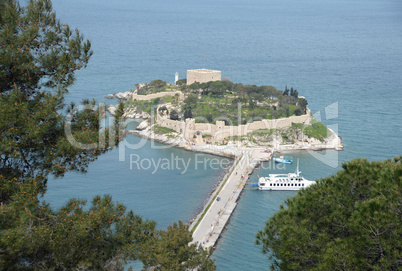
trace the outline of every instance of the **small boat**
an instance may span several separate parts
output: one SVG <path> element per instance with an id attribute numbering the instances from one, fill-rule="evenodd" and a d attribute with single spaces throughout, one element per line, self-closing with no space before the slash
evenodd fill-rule
<path id="1" fill-rule="evenodd" d="M 299 167 L 297 166 L 296 173 L 280 174 L 269 174 L 269 177 L 259 177 L 258 183 L 251 185 L 256 187 L 260 190 L 299 190 L 303 188 L 306 188 L 316 183 L 315 181 L 310 181 L 301 176 L 300 175 Z"/>
<path id="2" fill-rule="evenodd" d="M 273 158 L 273 160 L 277 163 L 282 163 L 291 164 L 293 161 L 293 157 L 289 156 L 281 156 L 278 158 Z"/>

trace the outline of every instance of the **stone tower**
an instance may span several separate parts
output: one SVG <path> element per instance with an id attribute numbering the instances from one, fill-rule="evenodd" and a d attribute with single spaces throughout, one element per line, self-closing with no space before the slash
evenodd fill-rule
<path id="1" fill-rule="evenodd" d="M 200 69 L 197 69 L 193 70 L 187 70 L 187 85 L 190 85 L 195 82 L 203 83 L 211 81 L 220 81 L 221 79 L 221 71 L 216 70 Z"/>
<path id="2" fill-rule="evenodd" d="M 174 83 L 176 86 L 176 84 L 179 79 L 178 80 L 179 76 L 179 74 L 177 71 L 175 74 L 175 79 Z"/>

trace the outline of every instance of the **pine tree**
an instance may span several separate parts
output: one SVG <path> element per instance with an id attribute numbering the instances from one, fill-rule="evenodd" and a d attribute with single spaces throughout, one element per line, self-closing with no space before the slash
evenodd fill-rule
<path id="1" fill-rule="evenodd" d="M 27 6 L 22 7 L 14 0 L 0 0 L 0 62 L 1 66 L 0 79 L 0 129 L 1 133 L 0 150 L 0 177 L 11 181 L 7 187 L 2 186 L 0 193 L 0 201 L 6 204 L 20 184 L 28 178 L 37 178 L 40 183 L 39 188 L 43 194 L 45 190 L 46 178 L 50 173 L 61 177 L 66 171 L 85 171 L 88 164 L 108 149 L 108 145 L 111 141 L 99 137 L 100 122 L 104 113 L 104 108 L 95 106 L 94 102 L 84 101 L 84 109 L 78 112 L 73 104 L 67 116 L 61 114 L 65 110 L 64 97 L 74 80 L 74 71 L 86 66 L 92 53 L 89 41 L 85 41 L 78 30 L 72 31 L 68 25 L 62 24 L 55 18 L 50 0 L 29 1 Z M 71 139 L 77 140 L 79 146 L 70 145 Z M 104 141 L 103 147 L 99 145 L 99 141 Z M 64 129 L 65 123 L 70 129 Z M 103 134 L 108 135 L 108 130 Z"/>
<path id="2" fill-rule="evenodd" d="M 37 182 L 33 180 L 22 184 L 20 192 L 13 195 L 13 201 L 2 207 L 0 227 L 2 231 L 0 235 L 0 270 L 6 270 L 29 269 L 66 270 L 78 269 L 83 270 L 123 270 L 123 263 L 128 260 L 137 259 L 144 257 L 144 252 L 148 251 L 147 244 L 152 238 L 156 223 L 152 221 L 144 221 L 141 217 L 126 209 L 122 204 L 113 203 L 110 196 L 95 197 L 89 209 L 85 208 L 86 202 L 78 199 L 72 199 L 58 211 L 53 211 L 49 205 L 36 199 L 39 195 L 36 188 Z"/>
<path id="3" fill-rule="evenodd" d="M 306 99 L 302 98 L 298 98 L 298 105 L 304 114 L 308 113 L 307 112 L 307 107 L 308 103 Z"/>
<path id="4" fill-rule="evenodd" d="M 169 226 L 166 231 L 158 231 L 153 243 L 150 247 L 150 252 L 146 254 L 150 256 L 148 261 L 144 261 L 145 265 L 143 269 L 148 270 L 151 266 L 154 270 L 169 271 L 174 270 L 178 271 L 183 270 L 215 270 L 214 260 L 210 260 L 211 250 L 204 250 L 194 243 L 189 245 L 192 240 L 192 236 L 188 226 L 179 221 L 179 222 Z"/>
<path id="5" fill-rule="evenodd" d="M 184 119 L 191 118 L 193 117 L 192 113 L 192 109 L 191 106 L 185 106 L 183 113 L 183 117 Z"/>
<path id="6" fill-rule="evenodd" d="M 273 262 L 271 270 L 400 270 L 402 262 L 401 250 L 402 244 L 402 227 L 401 229 L 402 215 L 401 205 L 402 199 L 401 190 L 402 172 L 401 157 L 397 157 L 393 161 L 389 160 L 376 162 L 370 162 L 364 159 L 358 159 L 342 164 L 343 169 L 335 175 L 318 180 L 317 184 L 299 192 L 295 197 L 288 199 L 285 203 L 287 207 L 281 206 L 279 211 L 267 221 L 264 229 L 257 234 L 257 244 L 262 245 L 263 250 Z"/>
<path id="7" fill-rule="evenodd" d="M 287 86 L 285 86 L 285 89 L 283 93 L 283 96 L 288 96 L 289 94 L 289 88 L 288 90 Z"/>
<path id="8" fill-rule="evenodd" d="M 69 171 L 85 172 L 89 164 L 121 141 L 124 135 L 121 128 L 121 117 L 124 111 L 124 105 L 120 103 L 115 113 L 114 123 L 107 128 L 101 125 L 106 114 L 104 106 L 97 106 L 95 101 L 84 100 L 80 107 L 73 104 L 65 105 L 64 98 L 74 81 L 74 72 L 86 66 L 92 54 L 91 44 L 82 37 L 78 30 L 71 30 L 68 25 L 61 23 L 57 20 L 50 0 L 31 0 L 23 7 L 17 0 L 0 0 L 0 270 L 122 270 L 124 261 L 133 259 L 148 260 L 151 245 L 155 239 L 155 222 L 146 220 L 125 209 L 124 205 L 112 202 L 111 196 L 95 197 L 90 207 L 85 209 L 86 201 L 72 199 L 59 210 L 55 211 L 46 203 L 39 200 L 46 190 L 47 179 L 50 174 L 59 178 Z"/>
<path id="9" fill-rule="evenodd" d="M 171 120 L 179 120 L 179 115 L 177 111 L 173 109 L 172 111 L 171 109 L 169 116 Z"/>

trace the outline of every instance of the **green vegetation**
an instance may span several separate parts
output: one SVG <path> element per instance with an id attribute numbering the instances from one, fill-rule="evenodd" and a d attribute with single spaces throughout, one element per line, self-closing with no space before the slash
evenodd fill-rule
<path id="1" fill-rule="evenodd" d="M 302 140 L 303 137 L 315 138 L 323 142 L 328 135 L 329 131 L 323 124 L 313 119 L 313 124 L 309 125 L 296 123 L 292 123 L 292 126 L 288 128 L 274 129 L 262 129 L 251 132 L 246 135 L 242 136 L 230 137 L 230 140 L 239 141 L 247 141 L 252 142 L 256 144 L 261 144 L 271 142 L 273 138 L 272 136 L 281 136 L 284 143 L 294 143 L 298 140 Z"/>
<path id="2" fill-rule="evenodd" d="M 303 98 L 298 97 L 298 92 L 295 88 L 287 89 L 283 92 L 272 86 L 267 86 L 245 85 L 237 83 L 233 83 L 229 80 L 200 83 L 196 82 L 188 86 L 184 84 L 185 80 L 178 80 L 179 89 L 188 97 L 180 104 L 178 95 L 171 97 L 165 97 L 158 104 L 169 103 L 178 107 L 177 111 L 182 115 L 181 119 L 190 118 L 195 118 L 196 122 L 213 123 L 218 120 L 223 120 L 228 125 L 238 125 L 264 119 L 273 119 L 305 114 L 307 109 L 307 101 Z M 148 94 L 171 90 L 175 87 L 169 86 L 163 80 L 155 80 L 138 89 L 138 94 Z M 146 112 L 150 111 L 150 105 L 134 101 L 133 105 Z"/>
<path id="3" fill-rule="evenodd" d="M 315 138 L 321 141 L 325 141 L 324 140 L 327 136 L 329 131 L 328 131 L 327 127 L 320 122 L 317 122 L 305 127 L 304 132 L 308 137 Z"/>
<path id="4" fill-rule="evenodd" d="M 187 81 L 187 79 L 181 79 L 179 80 L 175 83 L 179 86 L 186 85 Z"/>
<path id="5" fill-rule="evenodd" d="M 139 113 L 145 112 L 149 114 L 151 114 L 152 109 L 156 109 L 159 104 L 163 104 L 168 100 L 172 99 L 174 97 L 172 96 L 166 96 L 162 98 L 156 98 L 149 100 L 129 100 L 124 103 L 125 108 L 131 108 L 135 107 L 136 108 L 136 112 Z"/>
<path id="6" fill-rule="evenodd" d="M 140 95 L 146 95 L 159 92 L 166 91 L 168 87 L 167 84 L 167 82 L 159 79 L 151 81 L 149 84 L 146 84 L 138 90 L 137 94 Z"/>
<path id="7" fill-rule="evenodd" d="M 253 131 L 252 134 L 254 135 L 263 136 L 268 135 L 272 135 L 277 131 L 274 129 L 258 129 L 260 130 Z"/>
<path id="8" fill-rule="evenodd" d="M 158 134 L 163 134 L 176 133 L 176 131 L 172 129 L 166 127 L 155 125 L 153 127 L 155 133 Z"/>
<path id="9" fill-rule="evenodd" d="M 115 146 L 123 139 L 122 118 L 124 106 L 121 102 L 116 110 L 114 126 L 117 132 L 112 134 L 109 128 L 100 126 L 102 118 L 106 116 L 105 108 L 96 106 L 96 101 L 83 100 L 83 110 L 78 110 L 75 104 L 65 105 L 64 101 L 69 87 L 74 83 L 74 73 L 87 65 L 92 54 L 90 41 L 85 41 L 78 30 L 74 31 L 57 20 L 50 0 L 32 0 L 21 6 L 24 1 L 0 0 L 0 204 L 0 270 L 123 270 L 123 264 L 129 260 L 140 260 L 147 266 L 157 265 L 154 270 L 182 270 L 186 267 L 193 270 L 214 270 L 215 266 L 210 258 L 210 251 L 202 251 L 188 245 L 191 235 L 182 223 L 175 224 L 165 232 L 156 230 L 154 221 L 145 220 L 125 208 L 123 204 L 113 202 L 110 196 L 95 196 L 88 208 L 84 200 L 71 199 L 57 211 L 40 199 L 46 191 L 48 176 L 63 177 L 68 171 L 85 172 L 90 163 Z M 160 88 L 163 82 L 153 82 L 151 87 Z M 174 249 L 181 253 L 172 253 L 170 244 L 175 244 Z M 158 104 L 156 100 L 150 103 Z"/>
<path id="10" fill-rule="evenodd" d="M 177 111 L 173 109 L 172 111 L 171 109 L 169 116 L 171 120 L 180 120 L 180 119 L 179 115 Z"/>
<path id="11" fill-rule="evenodd" d="M 402 243 L 402 214 L 401 205 L 402 199 L 401 190 L 402 172 L 401 157 L 390 160 L 375 162 L 370 162 L 364 159 L 358 159 L 342 164 L 342 170 L 332 176 L 318 180 L 317 184 L 299 192 L 296 196 L 286 200 L 278 212 L 267 221 L 264 229 L 257 234 L 256 243 L 262 246 L 263 251 L 272 261 L 271 270 L 400 270 L 402 259 L 401 251 Z"/>
<path id="12" fill-rule="evenodd" d="M 297 96 L 297 90 L 291 90 L 292 95 L 288 96 L 283 92 L 271 86 L 263 86 L 236 84 L 229 81 L 213 81 L 206 83 L 201 83 L 196 82 L 190 85 L 186 90 L 192 93 L 185 99 L 181 109 L 186 115 L 195 118 L 197 122 L 202 122 L 213 123 L 217 120 L 224 120 L 226 125 L 238 125 L 264 119 L 272 119 L 297 115 L 305 114 L 307 103 L 304 99 Z"/>
<path id="13" fill-rule="evenodd" d="M 303 132 L 305 136 L 307 136 L 311 138 L 315 138 L 323 142 L 325 139 L 329 134 L 330 133 L 328 129 L 325 125 L 312 118 L 312 124 L 308 125 L 292 123 L 292 128 L 300 131 L 300 133 Z"/>
<path id="14" fill-rule="evenodd" d="M 151 270 L 160 270 L 167 271 L 176 270 L 180 271 L 191 270 L 216 270 L 216 266 L 214 264 L 214 260 L 207 260 L 212 252 L 212 248 L 208 250 L 204 250 L 195 244 L 188 245 L 192 240 L 192 233 L 190 233 L 188 225 L 184 225 L 180 220 L 179 223 L 175 223 L 168 227 L 166 231 L 158 231 L 156 245 L 149 249 L 148 255 L 150 260 L 144 262 L 144 270 L 150 270 L 150 268 L 155 268 Z"/>
<path id="15" fill-rule="evenodd" d="M 179 102 L 179 98 L 178 94 L 173 95 L 169 95 L 165 96 L 159 100 L 159 104 L 163 104 L 170 103 L 173 105 L 177 106 Z M 156 104 L 155 101 L 154 104 Z"/>
<path id="16" fill-rule="evenodd" d="M 155 101 L 143 100 L 144 101 L 138 100 L 133 100 L 135 101 L 130 100 L 125 103 L 125 108 L 136 107 L 136 112 L 139 113 L 145 112 L 149 114 L 151 113 L 151 110 L 153 106 L 157 106 L 155 105 Z"/>

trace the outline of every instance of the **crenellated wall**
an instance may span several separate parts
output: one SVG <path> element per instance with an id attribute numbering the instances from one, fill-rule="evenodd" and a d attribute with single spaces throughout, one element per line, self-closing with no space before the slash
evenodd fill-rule
<path id="1" fill-rule="evenodd" d="M 277 129 L 290 127 L 294 123 L 305 123 L 306 125 L 310 124 L 311 113 L 308 109 L 307 114 L 299 116 L 292 116 L 287 118 L 273 119 L 266 119 L 259 121 L 255 121 L 244 125 L 234 126 L 226 126 L 224 121 L 216 121 L 216 124 L 202 123 L 195 123 L 195 119 L 186 119 L 186 121 L 179 121 L 171 120 L 166 117 L 163 117 L 158 114 L 157 115 L 156 123 L 161 126 L 172 129 L 179 133 L 183 133 L 185 139 L 192 140 L 193 136 L 198 132 L 212 136 L 214 142 L 220 142 L 229 137 L 236 136 L 244 136 L 251 132 L 262 129 Z"/>
<path id="2" fill-rule="evenodd" d="M 173 96 L 177 94 L 181 95 L 180 96 L 180 100 L 183 100 L 184 98 L 184 94 L 180 91 L 170 91 L 168 92 L 162 92 L 154 93 L 146 95 L 142 95 L 134 94 L 132 96 L 132 100 L 149 100 L 166 96 Z"/>

